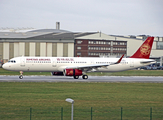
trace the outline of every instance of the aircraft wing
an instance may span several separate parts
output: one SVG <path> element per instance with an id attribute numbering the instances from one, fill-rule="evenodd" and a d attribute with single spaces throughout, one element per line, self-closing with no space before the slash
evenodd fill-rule
<path id="1" fill-rule="evenodd" d="M 95 68 L 104 67 L 116 64 L 119 64 L 121 61 L 124 55 L 124 53 L 119 60 L 117 62 L 109 64 L 95 64 L 83 66 L 69 66 L 65 68 L 72 69 L 90 69 L 88 70 Z"/>

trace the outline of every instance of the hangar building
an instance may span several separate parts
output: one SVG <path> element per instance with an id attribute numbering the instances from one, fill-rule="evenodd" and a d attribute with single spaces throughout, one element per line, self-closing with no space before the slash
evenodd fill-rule
<path id="1" fill-rule="evenodd" d="M 113 55 L 117 55 L 126 54 L 127 41 L 114 41 L 107 35 L 102 33 L 96 32 L 79 32 L 75 33 L 63 30 L 53 29 L 40 29 L 38 30 L 34 30 L 26 32 L 0 32 L 0 59 L 4 61 L 8 61 L 10 59 L 14 57 L 23 56 L 37 56 L 58 57 L 78 57 L 76 56 L 85 57 L 97 57 L 101 55 L 104 56 Z"/>

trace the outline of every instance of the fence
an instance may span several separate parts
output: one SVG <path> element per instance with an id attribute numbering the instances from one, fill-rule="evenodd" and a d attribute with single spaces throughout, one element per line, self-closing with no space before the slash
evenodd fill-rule
<path id="1" fill-rule="evenodd" d="M 154 108 L 156 107 L 150 108 L 127 108 L 123 107 L 119 108 L 92 108 L 94 107 L 87 108 L 75 107 L 74 110 L 74 120 L 106 120 L 110 119 L 119 120 L 127 120 L 125 119 L 134 120 L 138 120 L 136 119 L 145 120 L 162 120 L 163 118 L 163 108 Z M 0 120 L 70 120 L 71 118 L 71 108 L 66 107 L 66 108 L 60 107 L 62 108 L 0 108 Z"/>

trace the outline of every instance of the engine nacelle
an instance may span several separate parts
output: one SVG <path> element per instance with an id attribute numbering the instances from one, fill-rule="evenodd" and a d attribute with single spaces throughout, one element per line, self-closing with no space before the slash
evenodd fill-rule
<path id="1" fill-rule="evenodd" d="M 83 75 L 82 70 L 76 69 L 65 69 L 64 71 L 64 75 L 67 76 L 79 76 Z"/>
<path id="2" fill-rule="evenodd" d="M 50 73 L 54 76 L 63 76 L 64 75 L 63 72 L 52 72 Z"/>

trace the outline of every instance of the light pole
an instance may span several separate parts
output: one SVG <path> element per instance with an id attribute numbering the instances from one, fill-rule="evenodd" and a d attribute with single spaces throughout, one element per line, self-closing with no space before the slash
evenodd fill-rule
<path id="1" fill-rule="evenodd" d="M 66 98 L 68 99 L 64 100 L 72 104 L 71 111 L 71 120 L 73 120 L 73 106 L 74 100 L 70 98 Z"/>

